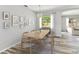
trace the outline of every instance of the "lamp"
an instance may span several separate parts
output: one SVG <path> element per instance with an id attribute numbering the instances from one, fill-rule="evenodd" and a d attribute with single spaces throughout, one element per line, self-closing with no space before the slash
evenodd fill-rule
<path id="1" fill-rule="evenodd" d="M 39 15 L 37 16 L 42 17 L 41 7 L 42 6 L 38 5 L 39 9 Z"/>

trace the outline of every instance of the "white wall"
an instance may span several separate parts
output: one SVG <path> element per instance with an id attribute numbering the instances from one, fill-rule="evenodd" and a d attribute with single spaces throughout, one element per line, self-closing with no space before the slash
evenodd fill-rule
<path id="1" fill-rule="evenodd" d="M 67 30 L 66 19 L 68 17 L 62 17 L 62 32 L 67 32 Z"/>
<path id="2" fill-rule="evenodd" d="M 11 5 L 7 6 L 9 5 L 3 5 L 5 6 L 0 5 L 0 24 L 2 19 L 3 20 L 2 12 L 5 11 L 11 12 L 10 13 L 10 17 L 13 15 L 18 16 L 22 16 L 26 17 L 26 20 L 29 20 L 29 26 L 28 24 L 25 28 L 21 29 L 17 27 L 16 28 L 12 27 L 11 27 L 7 29 L 1 29 L 1 23 L 0 26 L 0 51 L 9 47 L 17 43 L 18 42 L 20 42 L 22 34 L 24 31 L 32 31 L 30 30 L 35 29 L 35 25 L 34 22 L 36 21 L 36 17 L 34 13 L 27 7 L 25 7 L 21 5 Z M 10 19 L 11 21 L 11 18 Z"/>
<path id="3" fill-rule="evenodd" d="M 40 21 L 40 18 L 37 14 L 36 12 L 36 23 L 35 23 L 37 31 L 40 27 L 39 25 Z"/>
<path id="4" fill-rule="evenodd" d="M 62 25 L 61 22 L 62 24 L 61 18 L 62 20 L 61 13 L 62 12 L 57 11 L 55 15 L 54 13 L 54 26 L 53 31 L 55 32 L 56 36 L 61 36 L 61 31 L 62 27 L 60 26 Z"/>

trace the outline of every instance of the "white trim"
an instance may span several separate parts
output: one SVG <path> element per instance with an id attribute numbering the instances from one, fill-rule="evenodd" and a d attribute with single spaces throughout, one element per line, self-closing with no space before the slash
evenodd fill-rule
<path id="1" fill-rule="evenodd" d="M 40 28 L 42 28 L 42 16 L 41 18 L 40 16 L 39 21 Z"/>
<path id="2" fill-rule="evenodd" d="M 8 49 L 15 46 L 15 45 L 20 43 L 22 41 L 18 42 L 17 43 L 10 46 L 9 47 L 4 49 L 0 51 L 0 53 L 3 52 Z"/>
<path id="3" fill-rule="evenodd" d="M 50 28 L 53 29 L 54 25 L 54 18 L 53 14 L 50 15 L 51 21 Z"/>

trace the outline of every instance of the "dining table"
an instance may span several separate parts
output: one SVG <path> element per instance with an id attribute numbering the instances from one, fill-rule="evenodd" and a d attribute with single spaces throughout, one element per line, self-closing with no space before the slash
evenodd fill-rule
<path id="1" fill-rule="evenodd" d="M 32 32 L 25 33 L 23 37 L 28 38 L 30 41 L 30 45 L 31 43 L 31 41 L 35 41 L 39 41 L 42 47 L 42 44 L 41 43 L 44 38 L 48 35 L 50 31 L 48 30 L 36 30 L 34 31 L 30 31 Z M 30 53 L 32 53 L 32 49 L 30 47 Z M 27 40 L 27 39 L 26 38 L 26 40 Z M 30 39 L 31 39 L 32 40 L 30 40 Z"/>
<path id="2" fill-rule="evenodd" d="M 43 39 L 47 34 L 48 36 L 49 30 L 37 30 L 35 31 L 29 32 L 23 35 L 26 37 L 33 38 L 31 39 L 39 40 Z"/>

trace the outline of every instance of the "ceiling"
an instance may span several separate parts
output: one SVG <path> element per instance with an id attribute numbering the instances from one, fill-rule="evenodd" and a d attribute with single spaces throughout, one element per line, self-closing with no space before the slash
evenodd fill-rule
<path id="1" fill-rule="evenodd" d="M 62 10 L 62 15 L 79 15 L 79 5 L 28 5 L 29 8 L 33 11 L 37 12 L 50 10 Z"/>
<path id="2" fill-rule="evenodd" d="M 61 14 L 66 15 L 79 15 L 79 9 L 75 9 L 71 10 L 65 11 Z"/>
<path id="3" fill-rule="evenodd" d="M 54 10 L 52 9 L 63 7 L 65 5 L 28 5 L 28 7 L 32 10 L 36 12 L 49 10 Z"/>

